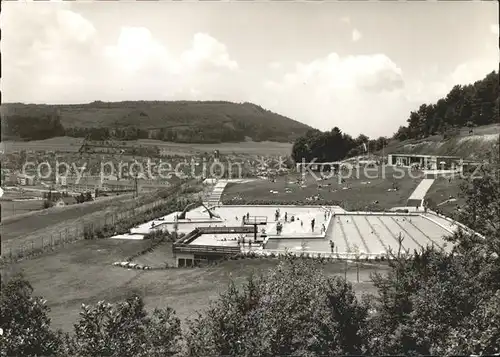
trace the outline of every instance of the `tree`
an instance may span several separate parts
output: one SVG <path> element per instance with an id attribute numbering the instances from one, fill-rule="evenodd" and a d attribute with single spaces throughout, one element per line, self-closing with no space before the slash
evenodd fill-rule
<path id="1" fill-rule="evenodd" d="M 0 350 L 0 356 L 29 356 L 52 355 L 57 354 L 60 350 L 62 342 L 61 333 L 52 331 L 50 327 L 49 309 L 44 298 L 33 296 L 33 287 L 20 275 L 11 278 L 6 284 L 2 284 L 0 296 L 0 319 L 3 332 L 0 336 L 0 344 L 2 347 Z"/>
<path id="2" fill-rule="evenodd" d="M 474 174 L 467 180 L 462 183 L 461 187 L 466 199 L 465 204 L 459 216 L 459 220 L 467 226 L 488 237 L 490 241 L 496 241 L 500 239 L 500 161 L 498 152 L 500 145 L 498 138 L 490 153 L 490 162 L 481 166 L 479 171 Z"/>
<path id="3" fill-rule="evenodd" d="M 447 348 L 442 348 L 447 355 L 492 355 L 500 353 L 500 346 L 498 342 L 500 341 L 500 290 L 497 290 L 496 294 L 488 300 L 481 303 L 464 322 L 462 325 L 452 330 L 447 344 Z"/>
<path id="4" fill-rule="evenodd" d="M 169 308 L 161 310 L 156 308 L 150 316 L 146 313 L 142 299 L 135 295 L 122 302 L 112 304 L 101 301 L 94 305 L 83 305 L 79 320 L 75 327 L 75 336 L 68 341 L 70 355 L 81 356 L 171 356 L 180 353 L 181 330 L 179 319 L 175 316 L 175 312 Z"/>
<path id="5" fill-rule="evenodd" d="M 318 265 L 309 260 L 288 260 L 281 263 L 266 276 L 251 275 L 239 290 L 233 282 L 228 290 L 204 312 L 200 313 L 196 319 L 190 321 L 187 337 L 188 354 L 192 356 L 213 355 L 264 356 L 287 355 L 306 355 L 311 356 L 349 354 L 361 354 L 366 343 L 362 330 L 367 313 L 367 306 L 357 300 L 350 284 L 341 278 L 326 276 Z"/>
<path id="6" fill-rule="evenodd" d="M 498 258 L 487 256 L 474 251 L 461 255 L 453 255 L 434 250 L 429 247 L 415 255 L 414 259 L 401 259 L 390 263 L 392 268 L 387 276 L 374 275 L 374 283 L 378 290 L 379 295 L 374 306 L 376 312 L 369 321 L 370 337 L 371 335 L 369 350 L 371 354 L 441 354 L 448 350 L 450 337 L 457 331 L 464 331 L 476 308 L 482 309 L 482 301 L 488 301 L 500 287 Z M 480 334 L 479 325 L 473 333 Z M 484 351 L 490 354 L 495 350 Z"/>
<path id="7" fill-rule="evenodd" d="M 292 150 L 292 158 L 297 162 L 305 161 L 310 162 L 314 159 L 318 162 L 328 162 L 337 161 L 346 158 L 346 156 L 355 156 L 364 152 L 362 145 L 364 142 L 370 144 L 369 138 L 361 134 L 355 141 L 351 136 L 342 133 L 338 127 L 334 127 L 331 131 L 323 132 L 316 130 L 309 130 L 306 134 L 295 141 Z M 375 141 L 372 141 L 372 150 L 375 146 Z"/>
<path id="8" fill-rule="evenodd" d="M 85 195 L 82 193 L 84 192 L 80 193 L 81 194 L 75 197 L 78 204 L 79 203 L 84 203 L 85 201 Z"/>
<path id="9" fill-rule="evenodd" d="M 369 348 L 370 354 L 451 354 L 455 355 L 470 354 L 498 354 L 498 346 L 500 319 L 499 301 L 500 279 L 500 225 L 498 225 L 498 177 L 499 169 L 498 158 L 493 158 L 490 164 L 485 166 L 480 178 L 474 179 L 463 188 L 466 199 L 465 213 L 462 220 L 486 235 L 485 239 L 467 230 L 460 230 L 446 239 L 454 245 L 450 253 L 428 247 L 414 254 L 413 259 L 399 259 L 389 262 L 391 269 L 387 275 L 374 275 L 373 280 L 379 294 L 373 306 L 375 313 L 370 317 L 368 326 L 370 338 Z"/>
<path id="10" fill-rule="evenodd" d="M 441 98 L 434 104 L 422 104 L 417 111 L 412 111 L 407 121 L 407 127 L 401 126 L 394 135 L 395 139 L 402 140 L 422 138 L 440 132 L 447 138 L 453 137 L 458 134 L 458 129 L 464 127 L 470 127 L 489 124 L 498 122 L 498 111 L 499 73 L 494 71 L 481 80 L 469 85 L 457 85 L 452 88 L 445 98 Z"/>

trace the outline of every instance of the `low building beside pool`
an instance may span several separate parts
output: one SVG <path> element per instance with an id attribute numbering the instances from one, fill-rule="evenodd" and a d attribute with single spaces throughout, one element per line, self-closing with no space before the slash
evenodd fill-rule
<path id="1" fill-rule="evenodd" d="M 435 170 L 441 169 L 444 170 L 459 169 L 463 164 L 463 158 L 456 156 L 430 155 L 408 154 L 388 154 L 388 166 L 411 167 L 417 165 L 420 169 Z"/>

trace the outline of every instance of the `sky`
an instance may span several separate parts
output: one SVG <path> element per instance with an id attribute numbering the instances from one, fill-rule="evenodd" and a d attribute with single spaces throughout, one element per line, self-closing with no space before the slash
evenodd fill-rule
<path id="1" fill-rule="evenodd" d="M 62 104 L 128 100 L 225 100 L 235 102 L 250 102 L 322 130 L 329 130 L 336 126 L 353 136 L 363 133 L 372 137 L 392 135 L 421 104 L 434 102 L 445 95 L 455 84 L 470 84 L 499 67 L 498 2 L 219 2 L 9 2 L 2 3 L 1 21 L 2 25 L 2 102 Z"/>

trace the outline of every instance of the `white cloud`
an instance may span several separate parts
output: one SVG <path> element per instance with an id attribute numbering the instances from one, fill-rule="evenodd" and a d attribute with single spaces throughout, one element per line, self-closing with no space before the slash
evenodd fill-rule
<path id="1" fill-rule="evenodd" d="M 218 80 L 221 73 L 238 70 L 238 63 L 229 56 L 226 46 L 208 34 L 198 33 L 193 36 L 192 42 L 183 53 L 172 54 L 166 45 L 157 40 L 147 27 L 122 27 L 113 45 L 102 44 L 93 24 L 63 3 L 46 6 L 10 6 L 2 12 L 4 36 L 2 40 L 4 75 L 2 79 L 3 97 L 6 102 L 13 101 L 61 103 L 100 100 L 166 99 L 188 93 L 190 97 L 197 97 L 206 91 L 208 85 Z"/>
<path id="2" fill-rule="evenodd" d="M 490 32 L 496 35 L 497 36 L 499 36 L 500 35 L 499 24 L 491 24 L 490 27 Z"/>
<path id="3" fill-rule="evenodd" d="M 451 74 L 450 77 L 451 82 L 455 84 L 460 84 L 464 85 L 473 83 L 485 77 L 489 73 L 493 71 L 498 69 L 498 56 L 496 60 L 493 57 L 489 60 L 478 60 L 465 63 L 458 65 L 455 69 Z"/>
<path id="4" fill-rule="evenodd" d="M 261 101 L 264 105 L 283 114 L 297 119 L 324 130 L 328 130 L 336 126 L 349 133 L 356 135 L 362 132 L 372 136 L 389 135 L 403 125 L 411 110 L 415 110 L 423 103 L 432 103 L 446 95 L 454 85 L 471 83 L 482 78 L 488 73 L 495 69 L 495 57 L 485 61 L 471 61 L 458 66 L 448 75 L 438 75 L 438 69 L 416 78 L 406 77 L 400 67 L 384 54 L 380 54 L 340 57 L 336 52 L 327 56 L 305 63 L 298 63 L 294 71 L 287 73 L 279 80 L 266 80 L 263 85 L 264 91 L 269 94 Z"/>
<path id="5" fill-rule="evenodd" d="M 351 23 L 351 21 L 350 17 L 346 16 L 344 18 L 343 16 L 340 20 L 342 23 L 349 24 Z"/>
<path id="6" fill-rule="evenodd" d="M 174 62 L 167 51 L 166 47 L 154 40 L 149 30 L 143 27 L 123 27 L 121 31 L 116 45 L 110 46 L 104 48 L 104 55 L 107 60 L 111 62 L 110 64 L 119 66 L 120 70 L 124 70 L 130 72 L 135 72 L 148 67 L 154 66 L 156 70 L 160 70 L 175 73 L 178 71 L 178 64 Z"/>
<path id="7" fill-rule="evenodd" d="M 197 67 L 210 66 L 217 68 L 225 68 L 231 70 L 235 70 L 239 68 L 237 62 L 231 59 L 228 53 L 225 45 L 219 42 L 214 38 L 207 34 L 203 33 L 196 33 L 193 40 L 192 48 L 182 54 L 182 61 L 192 69 Z"/>
<path id="8" fill-rule="evenodd" d="M 352 33 L 352 37 L 351 37 L 353 42 L 356 42 L 362 38 L 362 34 L 359 30 L 355 29 L 353 29 Z"/>
<path id="9" fill-rule="evenodd" d="M 282 68 L 282 63 L 277 61 L 274 61 L 270 63 L 269 62 L 268 67 L 272 70 L 278 70 Z"/>
<path id="10" fill-rule="evenodd" d="M 112 28 L 108 33 L 117 30 L 115 38 L 103 38 L 93 23 L 75 11 L 66 3 L 24 6 L 20 3 L 9 2 L 2 10 L 2 46 L 3 64 L 2 92 L 4 101 L 71 103 L 99 100 L 108 101 L 149 99 L 156 100 L 177 100 L 181 99 L 251 101 L 284 115 L 323 129 L 330 129 L 336 125 L 355 136 L 360 131 L 372 136 L 390 134 L 403 124 L 410 111 L 424 102 L 430 103 L 443 96 L 457 83 L 471 83 L 498 67 L 498 48 L 488 52 L 490 60 L 466 62 L 448 73 L 436 68 L 432 73 L 410 75 L 385 54 L 370 54 L 355 56 L 340 56 L 334 53 L 289 67 L 288 58 L 273 54 L 275 61 L 242 68 L 223 43 L 207 33 L 195 33 L 183 47 L 175 47 L 161 40 L 146 26 Z M 361 38 L 361 33 L 352 27 L 350 18 L 344 17 L 339 21 L 346 24 L 345 30 L 355 42 Z M 251 63 L 252 58 L 245 58 L 246 63 Z M 252 48 L 249 53 L 258 53 Z"/>
<path id="11" fill-rule="evenodd" d="M 401 69 L 389 58 L 382 54 L 341 57 L 335 52 L 325 57 L 306 63 L 297 63 L 294 71 L 285 74 L 280 81 L 266 81 L 263 86 L 266 92 L 270 94 L 265 97 L 266 104 L 274 110 L 280 109 L 283 114 L 288 115 L 323 129 L 330 129 L 336 125 L 348 132 L 355 133 L 362 131 L 380 134 L 389 133 L 396 128 L 395 121 L 401 124 L 401 116 L 390 113 L 408 110 L 405 100 L 401 106 L 402 91 L 404 84 Z M 380 126 L 381 122 L 389 123 L 389 128 Z M 359 106 L 362 102 L 363 108 Z"/>

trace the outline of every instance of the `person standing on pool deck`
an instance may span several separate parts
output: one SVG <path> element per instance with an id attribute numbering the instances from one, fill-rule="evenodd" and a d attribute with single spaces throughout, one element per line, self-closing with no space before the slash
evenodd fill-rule
<path id="1" fill-rule="evenodd" d="M 314 231 L 315 223 L 315 219 L 313 218 L 311 221 L 311 227 L 313 233 Z"/>
<path id="2" fill-rule="evenodd" d="M 285 222 L 288 222 L 288 216 L 286 211 L 284 216 Z"/>

